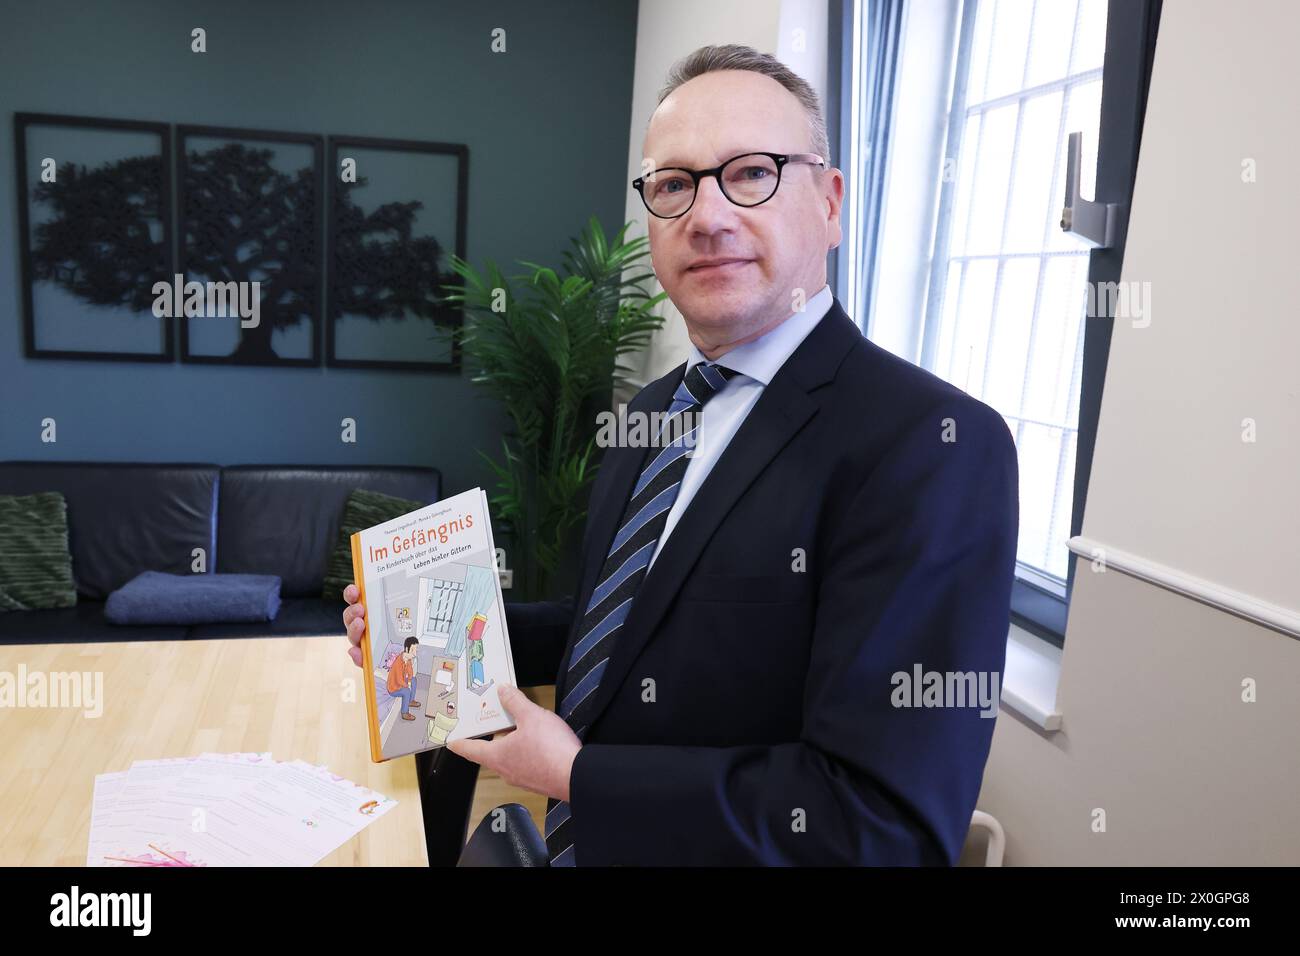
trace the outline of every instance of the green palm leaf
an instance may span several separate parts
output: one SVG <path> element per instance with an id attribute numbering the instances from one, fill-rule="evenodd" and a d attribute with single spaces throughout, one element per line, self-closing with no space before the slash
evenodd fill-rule
<path id="1" fill-rule="evenodd" d="M 517 262 L 527 271 L 508 277 L 491 261 L 480 274 L 471 264 L 452 255 L 450 267 L 461 283 L 444 286 L 443 302 L 461 307 L 465 321 L 456 333 L 473 380 L 505 408 L 514 429 L 504 440 L 500 461 L 482 453 L 497 481 L 489 500 L 493 514 L 516 548 L 513 561 L 525 599 L 548 596 L 549 582 L 564 560 L 573 533 L 585 517 L 584 498 L 596 473 L 596 412 L 609 409 L 614 386 L 625 384 L 632 370 L 619 358 L 644 348 L 665 320 L 654 311 L 667 295 L 649 291 L 655 276 L 648 263 L 649 249 L 647 238 L 626 239 L 630 222 L 609 238 L 594 215 L 561 256 L 560 271 L 528 260 Z"/>

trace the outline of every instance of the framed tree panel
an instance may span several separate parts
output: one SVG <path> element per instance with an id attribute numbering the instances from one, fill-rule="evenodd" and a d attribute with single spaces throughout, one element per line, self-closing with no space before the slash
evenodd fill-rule
<path id="1" fill-rule="evenodd" d="M 171 143 L 168 125 L 160 123 L 35 113 L 14 114 L 17 200 L 25 356 L 35 358 L 168 362 L 174 358 L 173 321 L 155 308 L 155 284 L 172 281 Z"/>
<path id="2" fill-rule="evenodd" d="M 326 365 L 340 367 L 416 370 L 457 370 L 461 362 L 454 332 L 462 322 L 461 309 L 442 302 L 443 285 L 460 281 L 450 268 L 450 252 L 465 258 L 468 163 L 468 146 L 460 144 L 330 135 L 328 164 L 330 187 L 328 231 L 329 262 L 326 311 Z"/>
<path id="3" fill-rule="evenodd" d="M 319 366 L 323 256 L 323 140 L 320 135 L 187 125 L 180 125 L 178 129 L 179 265 L 187 283 L 237 284 L 251 305 L 251 283 L 258 283 L 258 315 L 252 319 L 222 307 L 179 317 L 182 362 L 270 366 Z"/>

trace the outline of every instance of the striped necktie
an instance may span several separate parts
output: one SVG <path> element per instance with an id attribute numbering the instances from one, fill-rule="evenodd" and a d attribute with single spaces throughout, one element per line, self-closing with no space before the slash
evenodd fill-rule
<path id="1" fill-rule="evenodd" d="M 697 363 L 685 375 L 664 418 L 649 460 L 634 487 L 578 631 L 582 636 L 573 647 L 565 682 L 566 692 L 556 709 L 582 739 L 590 721 L 599 683 L 665 526 L 698 437 L 699 415 L 704 405 L 738 372 L 713 363 Z M 575 853 L 569 803 L 552 799 L 548 801 L 545 823 L 546 842 L 552 866 L 575 866 Z M 672 441 L 661 440 L 667 431 Z"/>

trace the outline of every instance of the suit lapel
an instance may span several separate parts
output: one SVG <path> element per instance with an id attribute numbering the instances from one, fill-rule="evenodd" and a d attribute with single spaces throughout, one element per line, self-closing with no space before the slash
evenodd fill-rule
<path id="1" fill-rule="evenodd" d="M 807 393 L 832 378 L 841 360 L 861 334 L 836 301 L 824 318 L 817 324 L 766 387 L 682 515 L 641 584 L 595 695 L 591 724 L 598 720 L 652 635 L 714 532 L 739 498 L 778 453 L 816 413 L 819 404 Z M 594 538 L 592 547 L 600 546 L 600 558 L 584 585 L 584 608 L 606 554 L 645 454 L 622 456 L 636 462 L 624 473 L 622 462 L 610 489 L 610 499 L 618 505 L 602 507 L 599 535 Z M 669 387 L 661 390 L 664 404 L 682 374 L 680 369 L 653 384 L 669 383 Z M 565 654 L 561 675 L 567 670 L 569 651 Z M 618 512 L 610 519 L 604 511 Z"/>

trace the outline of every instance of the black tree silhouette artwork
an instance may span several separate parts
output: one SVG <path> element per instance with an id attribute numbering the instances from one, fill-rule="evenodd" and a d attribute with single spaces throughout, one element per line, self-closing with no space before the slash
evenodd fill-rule
<path id="1" fill-rule="evenodd" d="M 161 179 L 161 157 L 141 156 L 117 160 L 93 169 L 70 162 L 57 167 L 55 182 L 41 182 L 32 187 L 33 199 L 51 209 L 54 216 L 33 229 L 31 261 L 33 279 L 53 282 L 90 304 L 123 306 L 152 317 L 153 283 L 170 279 L 166 274 L 166 253 L 161 233 L 156 239 L 149 228 L 164 221 L 159 202 Z"/>
<path id="2" fill-rule="evenodd" d="M 30 123 L 148 131 L 159 137 L 162 155 L 130 156 L 92 166 L 60 162 L 55 183 L 36 182 L 29 191 L 32 205 L 42 204 L 47 211 L 28 233 L 28 205 L 20 206 L 20 226 L 29 238 L 23 249 L 25 323 L 29 356 L 171 361 L 173 321 L 180 323 L 182 361 L 262 365 L 319 365 L 322 274 L 322 136 L 181 125 L 178 192 L 179 258 L 173 265 L 170 155 L 166 125 L 16 113 L 19 152 L 27 169 L 24 131 Z M 361 204 L 368 177 L 333 188 L 328 286 L 330 365 L 420 369 L 457 367 L 456 342 L 445 333 L 461 324 L 461 310 L 442 299 L 444 285 L 458 281 L 447 260 L 449 250 L 464 257 L 466 147 L 408 141 L 351 139 L 349 145 L 457 156 L 457 175 L 445 184 L 422 172 L 415 176 L 421 187 L 455 190 L 456 219 L 450 248 L 416 222 L 426 204 L 418 199 L 383 202 L 368 212 Z M 164 347 L 157 353 L 38 349 L 32 287 L 38 281 L 50 282 L 90 305 L 124 308 L 162 326 Z M 170 287 L 177 272 L 185 282 L 249 284 L 259 282 L 259 323 L 246 326 L 235 316 L 154 317 L 155 287 L 161 281 Z M 379 337 L 394 332 L 387 320 L 409 323 L 387 346 L 397 357 L 380 360 L 335 354 L 334 324 L 345 315 L 371 319 Z M 191 322 L 229 321 L 238 325 L 238 340 L 227 354 L 194 354 L 190 348 Z M 310 323 L 311 357 L 277 354 L 275 333 L 305 324 Z M 308 145 L 313 159 L 295 170 L 276 168 L 280 146 Z M 186 149 L 187 138 L 220 139 L 221 144 L 209 149 Z M 422 337 L 433 344 L 426 356 L 402 353 Z M 450 344 L 451 361 L 429 360 Z"/>
<path id="3" fill-rule="evenodd" d="M 319 160 L 290 173 L 274 168 L 275 150 L 232 142 L 204 151 L 187 151 L 181 178 L 182 252 L 181 265 L 186 281 L 260 283 L 260 320 L 256 326 L 239 327 L 239 341 L 227 357 L 190 354 L 187 334 L 182 334 L 182 360 L 242 364 L 318 365 L 317 333 L 320 296 L 320 199 Z M 281 357 L 275 350 L 272 339 L 274 331 L 291 328 L 303 322 L 312 323 L 312 357 Z M 206 320 L 182 317 L 182 323 Z"/>
<path id="4" fill-rule="evenodd" d="M 32 289 L 36 282 L 48 282 L 90 305 L 130 310 L 140 321 L 156 325 L 168 321 L 152 315 L 155 283 L 170 280 L 170 256 L 168 247 L 170 204 L 165 188 L 165 157 L 156 154 L 123 157 L 93 166 L 69 160 L 56 164 L 54 182 L 34 182 L 29 193 L 32 207 L 44 209 L 43 219 L 32 226 L 24 254 L 24 300 L 28 356 L 165 360 L 170 357 L 170 329 L 164 323 L 159 341 L 166 344 L 155 354 L 99 350 L 104 343 L 102 335 L 88 350 L 51 350 L 38 348 Z M 26 231 L 28 207 L 20 209 L 20 221 Z M 19 162 L 26 166 L 25 148 Z M 42 121 L 54 126 L 53 118 Z"/>
<path id="5" fill-rule="evenodd" d="M 352 196 L 368 184 L 368 177 L 358 176 L 355 182 L 341 182 L 336 185 L 331 240 L 332 245 L 329 308 L 332 336 L 335 323 L 345 314 L 361 315 L 373 320 L 404 319 L 427 324 L 429 339 L 439 338 L 439 331 L 460 324 L 461 312 L 459 308 L 442 300 L 442 285 L 456 281 L 456 274 L 446 266 L 443 244 L 433 235 L 412 235 L 417 214 L 425 205 L 418 200 L 386 202 L 367 214 Z M 352 361 L 336 354 L 331 340 L 330 364 L 340 365 L 427 368 L 437 364 L 420 361 Z"/>

